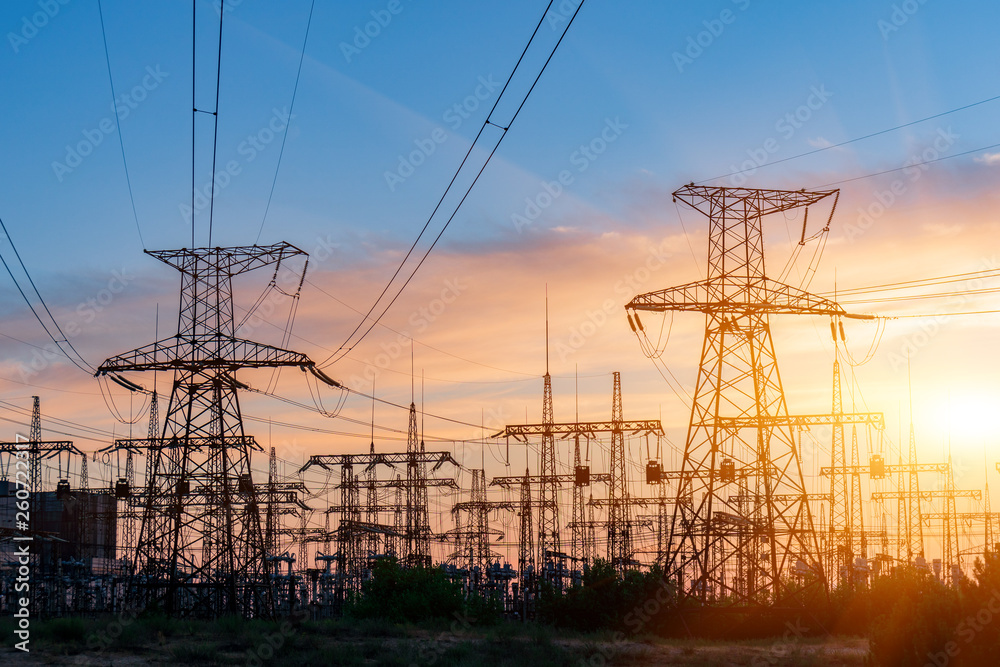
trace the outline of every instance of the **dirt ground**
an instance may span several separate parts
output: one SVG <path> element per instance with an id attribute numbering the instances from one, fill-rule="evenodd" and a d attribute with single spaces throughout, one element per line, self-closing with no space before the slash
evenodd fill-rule
<path id="1" fill-rule="evenodd" d="M 542 645 L 522 638 L 503 640 L 504 646 L 497 647 L 497 641 L 471 637 L 423 638 L 372 638 L 358 639 L 320 638 L 310 646 L 309 655 L 283 654 L 255 656 L 245 651 L 230 651 L 223 645 L 214 645 L 204 650 L 179 638 L 173 638 L 145 648 L 122 651 L 111 650 L 98 654 L 79 653 L 70 646 L 37 648 L 27 654 L 7 647 L 0 649 L 0 664 L 121 667 L 296 664 L 317 667 L 321 665 L 475 665 L 588 665 L 599 667 L 603 665 L 682 666 L 698 667 L 819 666 L 861 667 L 868 650 L 867 639 L 854 637 L 831 637 L 788 642 L 782 641 L 724 642 L 669 640 L 606 642 L 554 639 Z M 534 644 L 527 653 L 517 644 Z"/>

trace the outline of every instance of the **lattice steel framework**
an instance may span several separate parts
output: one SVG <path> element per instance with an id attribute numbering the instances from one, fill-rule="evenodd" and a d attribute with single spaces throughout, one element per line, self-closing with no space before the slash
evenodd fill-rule
<path id="1" fill-rule="evenodd" d="M 630 524 L 630 507 L 627 502 L 628 496 L 624 439 L 624 433 L 622 428 L 623 416 L 620 373 L 616 371 L 613 375 L 612 423 L 610 464 L 611 470 L 611 478 L 608 488 L 608 556 L 612 566 L 621 572 L 632 562 L 632 528 Z"/>
<path id="2" fill-rule="evenodd" d="M 790 578 L 794 565 L 813 582 L 826 582 L 776 361 L 769 321 L 770 314 L 849 316 L 837 303 L 767 277 L 765 269 L 762 220 L 766 215 L 809 206 L 838 194 L 836 190 L 809 192 L 697 186 L 692 184 L 678 189 L 673 196 L 707 216 L 709 223 L 708 275 L 704 280 L 637 296 L 625 307 L 632 311 L 690 311 L 706 313 L 706 328 L 672 523 L 668 564 L 686 595 L 703 601 L 724 600 L 738 604 L 773 604 L 786 597 L 784 580 Z"/>
<path id="3" fill-rule="evenodd" d="M 226 613 L 265 617 L 273 614 L 273 597 L 266 574 L 264 537 L 260 521 L 261 508 L 250 465 L 251 451 L 262 449 L 244 431 L 237 390 L 244 386 L 235 378 L 238 369 L 289 366 L 314 370 L 314 363 L 304 354 L 236 337 L 232 284 L 235 276 L 307 254 L 287 242 L 264 246 L 144 251 L 181 272 L 180 308 L 177 335 L 105 360 L 96 375 L 141 371 L 174 371 L 174 377 L 161 438 L 150 449 L 145 503 L 136 550 L 136 573 L 129 587 L 134 604 L 144 607 L 156 606 L 169 615 L 216 616 Z"/>

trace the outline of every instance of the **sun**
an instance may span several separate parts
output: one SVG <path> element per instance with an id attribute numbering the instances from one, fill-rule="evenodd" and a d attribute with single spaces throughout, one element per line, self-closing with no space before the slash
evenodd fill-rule
<path id="1" fill-rule="evenodd" d="M 953 392 L 933 402 L 926 411 L 934 437 L 950 440 L 954 446 L 980 446 L 997 433 L 991 417 L 1000 407 L 1000 396 L 991 390 L 957 392 Z M 918 424 L 921 416 L 914 414 Z"/>

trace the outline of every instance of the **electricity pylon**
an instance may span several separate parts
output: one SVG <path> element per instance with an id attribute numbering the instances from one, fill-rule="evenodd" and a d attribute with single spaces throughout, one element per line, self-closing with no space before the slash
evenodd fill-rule
<path id="1" fill-rule="evenodd" d="M 771 314 L 850 316 L 837 303 L 767 277 L 765 269 L 762 219 L 768 215 L 815 204 L 838 195 L 838 190 L 809 192 L 698 186 L 691 184 L 676 191 L 673 196 L 706 215 L 710 224 L 707 279 L 637 296 L 626 307 L 630 318 L 638 311 L 692 311 L 706 314 L 706 329 L 671 529 L 671 552 L 667 565 L 685 595 L 705 602 L 724 599 L 735 604 L 773 604 L 785 597 L 783 578 L 795 571 L 824 586 L 825 576 L 776 360 L 769 319 Z M 746 502 L 730 502 L 730 495 L 749 498 Z"/>
<path id="2" fill-rule="evenodd" d="M 513 486 L 523 483 L 538 484 L 543 490 L 557 488 L 564 484 L 572 484 L 576 487 L 583 487 L 595 482 L 606 482 L 608 486 L 608 560 L 619 570 L 626 569 L 632 561 L 630 506 L 627 501 L 627 479 L 625 466 L 624 433 L 663 436 L 663 429 L 659 420 L 626 421 L 623 417 L 620 372 L 613 372 L 612 420 L 603 422 L 579 422 L 556 423 L 544 420 L 542 424 L 511 425 L 493 436 L 526 441 L 529 435 L 541 435 L 544 443 L 549 440 L 552 454 L 552 472 L 530 477 L 508 477 L 494 478 L 490 485 Z M 585 471 L 578 464 L 572 474 L 555 474 L 555 436 L 562 438 L 585 436 L 595 437 L 597 433 L 611 433 L 612 445 L 610 461 L 611 472 L 607 474 L 591 473 L 588 466 Z M 543 531 L 539 529 L 539 562 L 544 564 L 547 554 L 559 553 L 543 543 Z M 554 514 L 552 507 L 556 501 L 555 495 L 542 495 L 539 503 L 540 514 L 547 510 Z M 574 512 L 574 540 L 581 538 L 586 522 Z M 574 461 L 578 460 L 578 442 Z M 546 395 L 551 401 L 551 394 Z"/>
<path id="3" fill-rule="evenodd" d="M 288 243 L 263 246 L 144 251 L 181 272 L 180 310 L 177 335 L 108 359 L 97 369 L 97 376 L 137 371 L 174 371 L 174 376 L 161 438 L 136 441 L 136 446 L 148 446 L 150 457 L 141 526 L 136 548 L 136 569 L 129 588 L 134 606 L 156 606 L 168 615 L 217 616 L 224 614 L 267 617 L 273 614 L 273 597 L 267 576 L 260 499 L 251 475 L 251 452 L 263 450 L 244 430 L 237 390 L 246 387 L 235 377 L 238 369 L 290 366 L 308 370 L 328 384 L 335 384 L 304 354 L 236 337 L 232 283 L 236 276 L 285 261 L 307 254 Z"/>

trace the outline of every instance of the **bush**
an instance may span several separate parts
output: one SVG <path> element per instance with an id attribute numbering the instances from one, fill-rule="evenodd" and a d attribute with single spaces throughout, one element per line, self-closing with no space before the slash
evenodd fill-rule
<path id="1" fill-rule="evenodd" d="M 947 647 L 952 640 L 961 615 L 958 593 L 953 589 L 947 588 L 927 573 L 911 567 L 900 567 L 891 576 L 875 579 L 871 590 L 870 601 L 872 618 L 869 633 L 869 654 L 870 662 L 881 667 L 897 667 L 922 666 L 933 661 L 933 657 L 941 655 L 950 661 Z"/>
<path id="2" fill-rule="evenodd" d="M 403 568 L 393 560 L 382 560 L 374 565 L 371 578 L 362 585 L 361 595 L 347 606 L 347 615 L 360 619 L 382 619 L 394 622 L 405 622 L 414 623 L 430 619 L 451 618 L 463 611 L 464 602 L 461 587 L 449 580 L 445 572 L 438 568 L 426 567 Z"/>
<path id="3" fill-rule="evenodd" d="M 562 596 L 549 588 L 543 588 L 537 608 L 540 621 L 585 632 L 609 629 L 633 632 L 648 631 L 659 625 L 676 603 L 675 591 L 658 567 L 648 572 L 628 571 L 623 574 L 617 573 L 608 561 L 598 559 L 584 575 L 582 585 L 568 589 Z"/>

